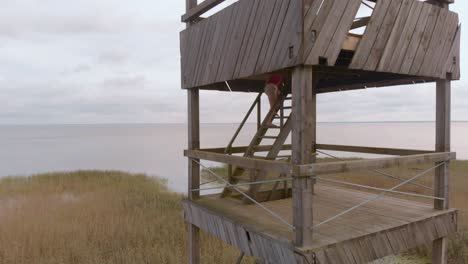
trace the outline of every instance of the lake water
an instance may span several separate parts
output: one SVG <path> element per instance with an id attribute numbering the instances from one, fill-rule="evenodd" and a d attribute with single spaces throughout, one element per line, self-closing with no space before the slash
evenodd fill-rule
<path id="1" fill-rule="evenodd" d="M 186 188 L 187 162 L 183 155 L 183 151 L 187 144 L 186 124 L 152 124 L 150 125 L 65 125 L 43 126 L 0 126 L 0 176 L 14 176 L 56 171 L 66 171 L 83 169 L 116 170 L 143 173 L 168 179 L 169 186 L 175 191 L 184 192 Z M 319 123 L 317 133 L 318 143 L 370 146 L 420 149 L 433 149 L 435 133 L 434 123 Z M 201 147 L 225 147 L 237 127 L 235 124 L 203 124 L 201 130 Z M 468 123 L 453 123 L 452 132 L 452 150 L 457 151 L 459 159 L 468 159 Z M 241 134 L 235 145 L 248 145 L 257 125 L 249 124 Z M 354 154 L 338 153 L 345 156 L 350 156 Z"/>

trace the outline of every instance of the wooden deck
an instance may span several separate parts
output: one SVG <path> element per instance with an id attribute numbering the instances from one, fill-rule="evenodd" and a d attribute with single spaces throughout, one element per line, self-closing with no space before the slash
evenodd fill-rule
<path id="1" fill-rule="evenodd" d="M 255 205 L 243 205 L 234 199 L 220 199 L 218 195 L 212 195 L 203 197 L 196 201 L 184 201 L 184 207 L 186 220 L 226 242 L 235 246 L 248 254 L 264 260 L 268 263 L 296 263 L 296 259 L 307 256 L 319 263 L 365 263 L 388 255 L 395 254 L 422 244 L 428 244 L 438 238 L 447 236 L 456 230 L 457 221 L 457 210 L 438 211 L 428 205 L 395 198 L 386 197 L 370 203 L 332 222 L 325 224 L 314 229 L 313 246 L 306 248 L 294 249 L 292 242 L 293 238 L 293 231 L 287 226 L 274 218 L 261 208 Z M 321 185 L 316 185 L 316 193 L 313 200 L 314 218 L 315 225 L 373 196 L 373 194 Z M 292 198 L 264 203 L 264 205 L 292 224 Z"/>

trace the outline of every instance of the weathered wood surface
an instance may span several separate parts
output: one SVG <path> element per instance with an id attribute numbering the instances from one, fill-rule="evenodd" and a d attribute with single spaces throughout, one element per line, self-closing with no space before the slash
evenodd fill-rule
<path id="1" fill-rule="evenodd" d="M 279 153 L 291 130 L 291 124 L 283 125 L 282 123 L 278 129 L 272 129 L 280 133 L 275 135 L 266 135 L 270 129 L 269 122 L 274 119 L 279 110 L 284 104 L 288 96 L 287 93 L 283 93 L 277 101 L 274 107 L 271 108 L 258 128 L 256 133 L 252 139 L 249 145 L 243 154 L 243 158 L 254 157 L 257 151 L 256 147 L 260 145 L 264 140 L 273 139 L 274 141 L 273 145 L 266 157 L 267 160 L 275 160 Z M 229 178 L 229 181 L 232 185 L 237 183 L 242 179 L 240 178 L 244 173 L 246 168 L 241 166 L 236 166 Z M 265 170 L 262 171 L 250 170 L 250 181 L 256 181 L 266 176 L 269 171 Z M 255 193 L 262 185 L 252 185 L 248 193 L 254 197 Z M 223 198 L 227 196 L 232 192 L 230 188 L 225 188 L 222 194 Z M 250 200 L 246 199 L 247 203 Z M 260 119 L 260 114 L 258 118 Z"/>
<path id="2" fill-rule="evenodd" d="M 279 161 L 275 161 L 253 158 L 228 155 L 210 152 L 194 150 L 187 150 L 183 152 L 185 156 L 193 158 L 198 159 L 213 161 L 237 166 L 242 167 L 247 169 L 264 170 L 285 174 L 289 175 L 291 172 L 291 168 L 290 164 L 283 162 Z"/>
<path id="3" fill-rule="evenodd" d="M 263 233 L 255 228 L 251 228 L 238 223 L 235 219 L 231 219 L 221 214 L 217 213 L 210 208 L 199 204 L 188 201 L 183 201 L 184 215 L 185 220 L 190 223 L 197 226 L 204 231 L 237 248 L 241 251 L 250 256 L 254 256 L 270 263 L 295 263 L 295 255 L 293 246 L 286 240 L 281 240 Z"/>
<path id="4" fill-rule="evenodd" d="M 347 39 L 361 1 L 355 0 L 302 1 L 298 0 L 240 0 L 230 6 L 184 30 L 180 35 L 181 47 L 182 88 L 200 87 L 227 81 L 259 75 L 300 65 L 318 65 L 322 63 L 333 67 Z M 382 0 L 377 2 L 364 34 L 359 43 L 350 65 L 350 69 L 383 72 L 431 78 L 443 78 L 460 79 L 460 31 L 458 15 L 446 9 L 428 3 L 412 0 Z M 218 1 L 210 0 L 201 3 L 199 8 Z"/>
<path id="5" fill-rule="evenodd" d="M 451 129 L 451 80 L 438 80 L 436 87 L 436 148 L 435 146 L 436 151 L 450 151 L 451 147 L 451 137 L 450 133 Z M 434 177 L 434 196 L 437 197 L 445 198 L 445 200 L 434 201 L 434 208 L 440 210 L 444 210 L 448 209 L 450 205 L 449 184 L 450 171 L 448 162 L 442 166 L 436 169 Z M 447 264 L 447 244 L 448 242 L 446 237 L 434 240 L 433 247 L 433 264 Z"/>
<path id="6" fill-rule="evenodd" d="M 294 165 L 292 174 L 297 177 L 313 175 L 343 173 L 353 171 L 373 169 L 380 169 L 393 167 L 406 166 L 428 163 L 443 162 L 452 160 L 456 158 L 456 153 L 450 152 L 443 152 L 439 153 L 431 153 L 415 155 L 411 155 L 399 157 L 383 158 L 360 160 L 332 162 L 302 165 Z"/>
<path id="7" fill-rule="evenodd" d="M 188 107 L 187 111 L 188 123 L 188 149 L 199 149 L 200 147 L 199 113 L 199 89 L 193 89 L 188 91 L 187 92 L 187 103 Z M 200 230 L 196 225 L 188 224 L 187 229 L 187 260 L 188 264 L 200 264 L 201 255 Z M 191 192 L 191 189 L 198 188 L 200 183 L 200 166 L 194 162 L 189 160 L 188 163 L 188 199 L 198 199 L 200 194 L 199 192 Z M 186 0 L 186 11 L 188 12 L 197 5 L 197 0 Z M 190 27 L 190 23 L 187 23 L 186 27 Z"/>
<path id="8" fill-rule="evenodd" d="M 394 155 L 398 156 L 415 155 L 430 153 L 435 151 L 425 150 L 406 149 L 392 148 L 371 147 L 357 146 L 335 145 L 327 144 L 317 144 L 316 147 L 317 149 L 348 152 L 363 153 L 373 154 L 386 155 Z"/>
<path id="9" fill-rule="evenodd" d="M 316 124 L 316 85 L 317 81 L 314 77 L 314 73 L 311 66 L 295 67 L 292 76 L 292 138 L 292 165 L 310 164 L 315 162 Z M 312 223 L 313 217 L 313 206 L 312 206 L 314 186 L 314 180 L 310 178 L 295 178 L 292 184 L 293 196 L 293 224 L 295 228 L 295 237 L 294 242 L 296 246 L 311 246 L 313 237 Z"/>
<path id="10" fill-rule="evenodd" d="M 446 78 L 447 73 L 451 73 L 451 79 L 459 79 L 459 45 L 458 32 L 460 31 L 458 15 L 446 9 L 427 3 L 410 0 L 382 0 L 377 2 L 376 7 L 351 63 L 350 68 L 371 71 L 388 72 L 418 76 L 441 78 Z"/>
<path id="11" fill-rule="evenodd" d="M 388 197 L 384 197 L 352 212 L 334 221 L 314 229 L 314 236 L 312 246 L 305 248 L 295 248 L 307 256 L 314 252 L 320 264 L 361 264 L 393 254 L 397 254 L 420 245 L 425 245 L 438 238 L 446 236 L 456 231 L 457 223 L 457 212 L 453 210 L 436 211 L 429 205 Z M 292 249 L 293 231 L 256 205 L 245 205 L 232 199 L 220 199 L 216 196 L 206 196 L 196 202 L 184 202 L 184 208 L 186 220 L 197 225 L 202 229 L 230 244 L 235 246 L 247 254 L 256 256 L 273 263 L 297 263 L 292 260 L 291 253 Z M 314 211 L 314 225 L 374 196 L 370 193 L 348 190 L 317 184 L 313 201 Z M 292 221 L 292 198 L 264 203 L 264 205 L 275 212 L 288 221 Z M 262 240 L 252 239 L 248 241 L 246 231 L 251 236 L 260 237 Z M 263 258 L 265 254 L 270 255 L 267 259 Z"/>
<path id="12" fill-rule="evenodd" d="M 304 11 L 304 63 L 307 65 L 315 65 L 319 64 L 319 58 L 322 57 L 326 59 L 328 65 L 334 65 L 353 22 L 361 2 L 360 0 L 331 0 L 329 1 L 313 1 L 311 5 L 305 6 Z M 312 38 L 316 38 L 314 42 Z"/>
<path id="13" fill-rule="evenodd" d="M 204 0 L 199 5 L 195 4 L 192 8 L 188 9 L 186 13 L 182 17 L 182 22 L 190 22 L 196 20 L 200 17 L 200 15 L 206 12 L 220 4 L 224 2 L 226 0 Z"/>
<path id="14" fill-rule="evenodd" d="M 271 148 L 268 152 L 265 158 L 268 160 L 275 160 L 282 149 L 283 149 L 284 143 L 290 134 L 292 127 L 292 121 L 289 117 L 286 122 L 282 128 L 279 134 Z M 251 182 L 255 182 L 265 180 L 269 171 L 263 170 L 253 174 L 250 180 Z M 254 184 L 249 187 L 247 194 L 251 197 L 257 200 L 257 194 L 260 190 L 262 184 Z M 249 202 L 245 197 L 244 202 Z"/>
<path id="15" fill-rule="evenodd" d="M 431 153 L 436 151 L 430 150 L 420 150 L 410 149 L 390 148 L 374 147 L 364 146 L 355 146 L 341 145 L 325 144 L 317 143 L 315 146 L 316 149 L 337 151 L 350 152 L 363 153 L 385 155 L 394 155 L 398 156 L 413 155 Z M 243 153 L 247 150 L 248 146 L 239 146 L 231 148 L 231 153 L 236 154 Z M 256 152 L 266 152 L 272 149 L 273 145 L 260 145 L 255 148 Z M 226 148 L 210 148 L 208 149 L 201 149 L 201 151 L 219 153 L 224 153 Z M 291 150 L 291 144 L 284 144 L 280 150 Z"/>
<path id="16" fill-rule="evenodd" d="M 342 69 L 338 71 L 342 72 L 338 78 L 333 71 L 338 67 L 326 67 L 328 71 L 317 70 L 320 81 L 317 86 L 317 94 L 351 90 L 385 87 L 397 85 L 412 85 L 416 83 L 424 83 L 436 81 L 434 78 L 422 77 L 416 77 L 404 75 L 388 73 L 356 71 L 346 70 L 346 72 Z M 263 92 L 264 90 L 265 80 L 233 80 L 228 82 L 233 92 Z M 225 82 L 220 82 L 199 87 L 199 89 L 209 90 L 230 91 Z M 333 73 L 334 77 L 333 78 L 329 78 L 330 73 Z M 314 66 L 314 68 L 319 68 L 323 69 L 325 67 L 320 67 Z M 287 75 L 288 71 L 283 73 Z"/>
<path id="17" fill-rule="evenodd" d="M 246 77 L 289 67 L 297 63 L 301 42 L 301 1 L 295 0 L 240 0 L 207 19 L 203 20 L 181 32 L 182 78 L 182 87 L 187 88 Z"/>
<path id="18" fill-rule="evenodd" d="M 292 165 L 286 162 L 228 155 L 209 151 L 191 150 L 185 150 L 184 155 L 191 158 L 214 161 L 242 167 L 247 169 L 264 170 L 281 174 L 298 176 L 298 177 L 323 174 L 330 174 L 347 172 L 359 170 L 378 169 L 402 166 L 407 166 L 433 162 L 440 162 L 452 160 L 456 158 L 456 153 L 450 152 L 442 152 L 419 154 L 415 154 L 398 157 L 370 159 L 360 160 L 318 163 L 307 164 L 303 163 L 294 163 L 299 165 Z M 398 152 L 416 153 L 419 151 L 403 150 L 398 150 Z M 385 152 L 392 149 L 381 149 L 373 152 Z M 310 153 L 314 153 L 313 149 L 308 150 L 303 150 Z M 353 148 L 347 148 L 350 150 Z"/>

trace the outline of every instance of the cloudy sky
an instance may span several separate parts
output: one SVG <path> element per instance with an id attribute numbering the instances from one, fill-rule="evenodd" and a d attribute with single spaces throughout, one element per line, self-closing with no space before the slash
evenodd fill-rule
<path id="1" fill-rule="evenodd" d="M 0 124 L 73 124 L 116 123 L 181 123 L 186 121 L 186 93 L 180 89 L 179 51 L 178 34 L 185 26 L 178 21 L 185 8 L 183 0 L 164 1 L 160 0 L 86 0 L 74 1 L 52 0 L 3 0 L 0 12 Z M 393 121 L 434 120 L 434 98 L 435 90 L 432 85 L 395 87 L 319 95 L 319 121 Z M 215 92 L 201 92 L 202 122 L 238 122 L 253 100 L 254 95 L 242 94 L 226 94 Z M 453 120 L 468 120 L 468 81 L 462 80 L 453 84 Z M 468 2 L 457 0 L 451 9 L 459 12 L 462 25 L 468 17 Z M 462 50 L 462 76 L 468 75 L 467 53 Z M 468 44 L 467 34 L 462 34 L 462 47 Z"/>

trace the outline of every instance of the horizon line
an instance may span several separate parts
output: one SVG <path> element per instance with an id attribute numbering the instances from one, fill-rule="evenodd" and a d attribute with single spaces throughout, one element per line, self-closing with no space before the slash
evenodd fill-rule
<path id="1" fill-rule="evenodd" d="M 149 123 L 144 122 L 138 123 L 124 123 L 126 122 L 119 123 L 114 123 L 42 123 L 44 124 L 36 123 L 26 123 L 22 124 L 16 123 L 10 123 L 0 124 L 0 126 L 57 126 L 61 125 L 66 126 L 88 125 L 92 126 L 93 125 L 99 126 L 97 125 L 184 125 L 188 124 L 185 122 L 171 123 L 165 122 L 157 123 L 159 122 Z M 408 121 L 398 121 L 392 120 L 394 121 L 318 121 L 317 124 L 345 124 L 374 123 L 435 123 L 435 120 L 430 120 Z M 201 122 L 200 124 L 204 125 L 229 124 L 240 124 L 235 122 Z M 454 120 L 450 123 L 468 123 L 468 120 Z M 256 124 L 256 122 L 248 122 L 245 124 Z"/>

